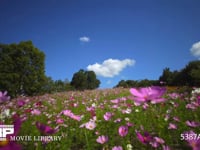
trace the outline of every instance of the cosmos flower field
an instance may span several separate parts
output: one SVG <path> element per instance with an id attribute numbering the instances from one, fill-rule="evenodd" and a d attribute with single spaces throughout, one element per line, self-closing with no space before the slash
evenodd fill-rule
<path id="1" fill-rule="evenodd" d="M 9 99 L 9 93 L 0 92 L 0 124 L 10 125 L 14 124 L 15 133 L 11 136 L 28 136 L 32 137 L 37 136 L 46 136 L 59 137 L 62 139 L 52 140 L 22 140 L 14 141 L 10 140 L 9 134 L 6 141 L 0 141 L 0 150 L 23 149 L 38 150 L 42 149 L 49 150 L 53 150 L 57 149 L 62 150 L 147 150 L 155 149 L 158 150 L 200 150 L 200 88 L 194 88 L 190 89 L 188 88 L 164 87 L 145 87 L 143 88 L 121 88 L 86 91 L 75 91 L 58 93 L 32 97 L 21 97 L 14 99 Z"/>

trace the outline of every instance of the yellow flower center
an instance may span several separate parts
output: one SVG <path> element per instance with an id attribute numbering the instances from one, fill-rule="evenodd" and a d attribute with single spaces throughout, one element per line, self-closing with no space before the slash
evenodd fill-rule
<path id="1" fill-rule="evenodd" d="M 9 142 L 9 140 L 7 139 L 4 141 L 0 141 L 0 147 L 2 147 L 6 146 Z"/>

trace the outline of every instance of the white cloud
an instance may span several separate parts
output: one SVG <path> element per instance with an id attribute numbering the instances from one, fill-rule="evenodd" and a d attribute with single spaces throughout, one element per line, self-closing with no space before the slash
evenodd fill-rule
<path id="1" fill-rule="evenodd" d="M 90 42 L 90 38 L 85 36 L 81 37 L 78 39 L 82 42 Z"/>
<path id="2" fill-rule="evenodd" d="M 128 66 L 131 66 L 135 64 L 135 60 L 127 59 L 121 60 L 115 59 L 109 58 L 111 59 L 104 60 L 102 64 L 96 63 L 92 65 L 88 65 L 87 68 L 87 70 L 90 70 L 95 72 L 96 74 L 97 75 L 105 77 L 113 77 L 119 74 L 122 70 Z"/>
<path id="3" fill-rule="evenodd" d="M 190 50 L 193 56 L 198 57 L 200 58 L 200 41 L 195 43 L 194 43 L 191 48 Z"/>

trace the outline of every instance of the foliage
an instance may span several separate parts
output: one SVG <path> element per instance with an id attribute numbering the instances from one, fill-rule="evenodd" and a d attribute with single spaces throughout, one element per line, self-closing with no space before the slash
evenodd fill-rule
<path id="1" fill-rule="evenodd" d="M 45 82 L 45 65 L 44 67 L 45 54 L 34 46 L 31 41 L 27 41 L 25 42 L 21 42 L 18 44 L 10 44 L 8 45 L 4 44 L 0 44 L 0 71 L 1 69 L 0 76 L 0 90 L 7 91 L 8 91 L 11 96 L 22 95 L 20 94 L 29 95 L 34 95 L 40 93 Z"/>
<path id="2" fill-rule="evenodd" d="M 165 68 L 163 71 L 162 75 L 159 78 L 159 80 L 166 83 L 166 85 L 181 86 L 200 86 L 200 61 L 191 61 L 184 68 L 179 71 L 170 71 L 170 69 L 169 68 Z"/>
<path id="3" fill-rule="evenodd" d="M 168 85 L 172 85 L 173 84 L 172 81 L 173 83 L 174 74 L 171 70 L 170 72 L 170 68 L 165 68 L 163 71 L 162 75 L 159 77 L 159 80 L 168 84 Z"/>
<path id="4" fill-rule="evenodd" d="M 200 61 L 191 61 L 184 68 L 179 71 L 175 70 L 176 71 L 171 71 L 170 68 L 167 67 L 163 69 L 162 75 L 160 76 L 158 80 L 150 80 L 146 79 L 140 80 L 123 80 L 119 81 L 117 85 L 114 87 L 141 87 L 155 85 L 161 85 L 163 84 L 169 86 L 200 86 Z"/>
<path id="5" fill-rule="evenodd" d="M 186 64 L 186 67 L 182 70 L 182 74 L 186 76 L 186 78 L 185 78 L 188 85 L 193 86 L 200 86 L 200 61 L 191 61 L 193 62 L 189 62 L 187 66 Z"/>
<path id="6" fill-rule="evenodd" d="M 90 89 L 94 89 L 99 87 L 100 82 L 96 77 L 95 73 L 92 71 L 85 71 L 82 69 L 78 71 L 79 72 L 74 73 L 71 83 L 71 84 L 75 89 L 80 90 Z"/>
<path id="7" fill-rule="evenodd" d="M 60 92 L 73 90 L 73 88 L 70 84 L 70 83 L 67 79 L 64 81 L 63 81 L 59 79 L 60 80 L 56 80 L 54 81 L 51 77 L 47 77 L 46 80 L 45 84 L 43 88 L 44 93 L 49 93 Z"/>
<path id="8" fill-rule="evenodd" d="M 159 82 L 156 80 L 152 80 L 145 79 L 141 80 L 125 80 L 127 81 L 123 80 L 119 81 L 119 83 L 114 87 L 122 87 L 126 88 L 131 87 L 145 87 L 153 85 L 159 85 Z"/>

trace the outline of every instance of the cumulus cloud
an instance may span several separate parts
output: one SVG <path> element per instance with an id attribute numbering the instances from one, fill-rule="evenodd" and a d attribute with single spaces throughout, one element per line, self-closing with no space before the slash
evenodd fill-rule
<path id="1" fill-rule="evenodd" d="M 90 38 L 85 36 L 81 37 L 78 39 L 82 42 L 90 42 Z"/>
<path id="2" fill-rule="evenodd" d="M 191 48 L 190 50 L 193 56 L 198 57 L 200 58 L 200 41 L 195 43 L 194 43 Z"/>
<path id="3" fill-rule="evenodd" d="M 97 63 L 90 65 L 87 66 L 87 70 L 95 71 L 96 75 L 106 77 L 113 77 L 117 75 L 124 69 L 128 66 L 131 66 L 135 64 L 135 60 L 129 59 L 120 60 L 116 59 L 110 59 L 112 58 L 105 60 L 104 60 L 102 64 Z"/>

